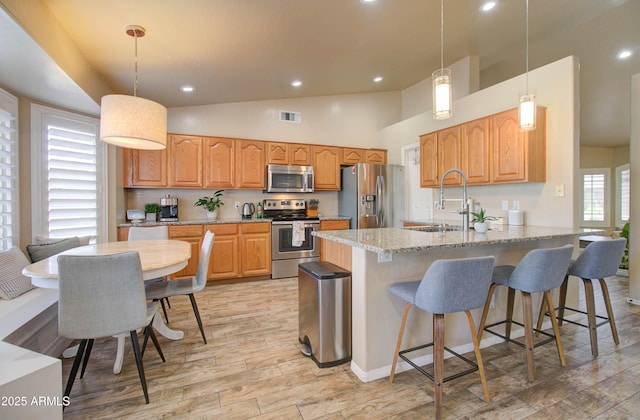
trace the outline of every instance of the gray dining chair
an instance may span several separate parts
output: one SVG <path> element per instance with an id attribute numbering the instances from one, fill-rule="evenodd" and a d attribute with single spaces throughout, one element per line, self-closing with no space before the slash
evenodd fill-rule
<path id="1" fill-rule="evenodd" d="M 134 226 L 129 228 L 127 241 L 148 240 L 166 240 L 169 238 L 168 227 L 163 225 L 164 226 L 140 227 Z M 169 323 L 167 307 L 171 308 L 171 306 L 168 298 L 159 300 L 167 325 Z M 144 284 L 154 283 L 169 280 L 169 276 L 166 278 L 158 278 L 146 280 Z"/>
<path id="2" fill-rule="evenodd" d="M 149 300 L 157 301 L 168 297 L 185 295 L 189 297 L 204 343 L 207 344 L 207 342 L 202 323 L 194 294 L 204 289 L 207 281 L 209 263 L 215 235 L 213 232 L 207 231 L 204 236 L 199 255 L 198 266 L 195 277 L 174 280 L 158 283 L 145 284 L 146 295 Z M 143 353 L 146 346 L 146 339 L 143 348 Z"/>
<path id="3" fill-rule="evenodd" d="M 483 330 L 525 348 L 529 381 L 535 380 L 534 354 L 534 348 L 555 340 L 561 366 L 566 366 L 565 358 L 555 314 L 551 313 L 551 321 L 553 329 L 553 335 L 540 330 L 534 329 L 531 294 L 541 292 L 549 307 L 554 307 L 550 291 L 560 286 L 568 268 L 573 250 L 573 245 L 566 245 L 561 247 L 531 250 L 520 261 L 517 266 L 505 265 L 495 267 L 491 286 L 484 307 L 477 338 L 481 341 Z M 497 286 L 508 286 L 508 291 L 506 319 L 489 325 L 485 325 L 489 310 L 492 296 Z M 523 324 L 513 320 L 513 312 L 516 289 L 520 291 L 522 296 Z M 524 327 L 525 339 L 525 344 L 510 338 L 512 323 Z M 534 344 L 534 331 L 549 337 Z M 504 335 L 490 329 L 501 324 L 505 324 Z"/>
<path id="4" fill-rule="evenodd" d="M 441 260 L 435 261 L 427 270 L 422 280 L 418 281 L 391 284 L 388 288 L 389 293 L 407 301 L 401 321 L 390 374 L 390 381 L 393 383 L 398 356 L 434 382 L 436 418 L 440 418 L 444 382 L 479 370 L 485 401 L 490 402 L 490 398 L 474 322 L 470 310 L 482 307 L 485 301 L 491 280 L 495 256 Z M 444 314 L 463 311 L 466 313 L 474 347 L 476 363 L 444 346 Z M 409 311 L 413 307 L 433 313 L 433 342 L 400 351 L 406 321 Z M 428 347 L 433 347 L 433 375 L 409 359 L 405 354 Z M 444 378 L 444 354 L 445 350 L 469 364 L 471 368 Z"/>
<path id="5" fill-rule="evenodd" d="M 95 338 L 108 337 L 128 332 L 130 334 L 138 371 L 146 403 L 150 403 L 139 344 L 136 330 L 144 328 L 146 340 L 150 336 L 164 363 L 165 359 L 153 331 L 150 325 L 157 310 L 158 303 L 148 303 L 145 295 L 139 254 L 135 250 L 111 255 L 86 256 L 62 255 L 58 257 L 59 279 L 58 323 L 59 335 L 66 338 L 81 340 L 66 386 L 64 396 L 69 397 L 81 360 L 83 364 L 81 378 L 83 377 Z"/>
<path id="6" fill-rule="evenodd" d="M 558 324 L 561 326 L 564 321 L 589 329 L 592 357 L 598 357 L 597 327 L 609 323 L 615 345 L 620 344 L 608 289 L 605 279 L 616 274 L 623 255 L 627 240 L 623 238 L 610 240 L 605 240 L 590 243 L 570 265 L 560 288 L 558 307 L 556 307 Z M 566 306 L 566 299 L 569 276 L 573 276 L 581 278 L 583 282 L 585 294 L 586 311 Z M 607 316 L 597 315 L 596 312 L 592 279 L 599 279 Z M 565 309 L 587 315 L 587 324 L 571 320 L 564 317 Z M 541 329 L 544 316 L 550 314 L 544 310 L 548 307 L 543 300 L 538 318 L 537 329 Z M 598 324 L 597 319 L 603 320 Z"/>

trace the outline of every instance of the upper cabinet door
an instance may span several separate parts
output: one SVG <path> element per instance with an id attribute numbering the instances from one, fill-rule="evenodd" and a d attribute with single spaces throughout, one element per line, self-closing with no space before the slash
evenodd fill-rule
<path id="1" fill-rule="evenodd" d="M 314 189 L 319 190 L 340 190 L 340 164 L 342 157 L 341 155 L 342 149 L 338 147 L 324 146 L 313 146 L 312 150 L 314 173 Z"/>
<path id="2" fill-rule="evenodd" d="M 365 149 L 353 148 L 346 148 L 346 147 L 342 149 L 342 159 L 341 163 L 345 165 L 351 165 L 359 163 L 366 163 L 366 156 Z"/>
<path id="3" fill-rule="evenodd" d="M 170 167 L 169 186 L 176 187 L 203 187 L 203 141 L 202 137 L 187 136 L 179 135 L 170 135 L 168 140 Z"/>
<path id="4" fill-rule="evenodd" d="M 431 187 L 436 187 L 439 185 L 438 172 L 438 157 L 437 150 L 438 152 L 437 132 L 420 136 L 420 185 L 422 188 Z"/>
<path id="5" fill-rule="evenodd" d="M 453 168 L 462 170 L 461 154 L 461 145 L 460 126 L 456 126 L 442 130 L 438 132 L 438 163 L 440 177 L 448 170 Z M 456 173 L 449 173 L 444 181 L 444 185 L 449 186 L 462 185 L 462 177 Z"/>
<path id="6" fill-rule="evenodd" d="M 227 138 L 222 138 L 206 137 L 204 143 L 204 187 L 209 188 L 224 188 L 229 189 L 235 187 L 235 140 Z"/>
<path id="7" fill-rule="evenodd" d="M 270 164 L 289 165 L 289 155 L 290 145 L 286 143 L 272 143 L 267 143 L 266 158 L 266 163 Z"/>
<path id="8" fill-rule="evenodd" d="M 236 177 L 237 183 L 236 188 L 243 189 L 265 189 L 266 185 L 265 178 L 266 178 L 265 155 L 265 142 L 248 140 L 236 140 Z"/>
<path id="9" fill-rule="evenodd" d="M 380 149 L 368 149 L 365 154 L 366 163 L 385 164 L 387 163 L 387 151 Z"/>
<path id="10" fill-rule="evenodd" d="M 467 184 L 480 184 L 489 183 L 490 179 L 490 160 L 491 152 L 490 148 L 489 123 L 489 118 L 482 118 L 462 125 L 462 169 L 466 176 L 467 180 Z"/>
<path id="11" fill-rule="evenodd" d="M 290 152 L 289 159 L 289 164 L 294 165 L 310 166 L 312 163 L 311 150 L 311 146 L 306 144 L 291 144 L 289 148 Z"/>
<path id="12" fill-rule="evenodd" d="M 167 154 L 166 150 L 150 150 L 126 149 L 124 153 L 128 150 L 130 154 L 131 182 L 131 186 L 136 187 L 167 187 Z"/>

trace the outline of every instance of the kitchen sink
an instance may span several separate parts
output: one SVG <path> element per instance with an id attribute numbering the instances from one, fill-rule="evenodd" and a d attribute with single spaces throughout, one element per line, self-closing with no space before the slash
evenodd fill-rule
<path id="1" fill-rule="evenodd" d="M 429 224 L 431 225 L 426 225 L 406 227 L 404 229 L 416 231 L 436 233 L 438 232 L 453 231 L 460 231 L 463 229 L 462 226 L 455 225 Z"/>

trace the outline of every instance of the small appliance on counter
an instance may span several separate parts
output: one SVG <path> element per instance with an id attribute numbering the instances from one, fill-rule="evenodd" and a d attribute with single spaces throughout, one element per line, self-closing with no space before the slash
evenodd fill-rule
<path id="1" fill-rule="evenodd" d="M 256 211 L 256 206 L 252 203 L 243 203 L 239 209 L 238 209 L 242 219 L 251 219 L 253 215 Z"/>
<path id="2" fill-rule="evenodd" d="M 307 201 L 306 212 L 306 216 L 309 217 L 318 217 L 318 214 L 319 200 L 315 199 L 311 199 Z"/>
<path id="3" fill-rule="evenodd" d="M 160 200 L 160 205 L 161 209 L 160 216 L 160 222 L 178 221 L 178 197 L 171 197 L 168 193 L 165 197 Z"/>
<path id="4" fill-rule="evenodd" d="M 127 209 L 127 219 L 131 221 L 131 223 L 139 223 L 145 219 L 145 213 L 143 210 L 137 209 Z"/>

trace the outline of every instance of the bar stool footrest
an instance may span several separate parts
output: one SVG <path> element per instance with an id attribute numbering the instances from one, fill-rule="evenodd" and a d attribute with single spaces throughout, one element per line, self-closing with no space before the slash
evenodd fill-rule
<path id="1" fill-rule="evenodd" d="M 472 367 L 469 369 L 453 374 L 447 377 L 443 378 L 443 382 L 455 379 L 470 373 L 478 371 L 478 365 L 473 361 L 461 355 L 450 349 L 445 346 L 444 349 L 449 353 L 460 359 Z M 409 359 L 405 354 L 425 348 L 432 347 L 434 343 L 430 343 L 422 345 L 403 350 L 398 353 L 400 357 L 421 373 L 426 376 L 432 381 L 434 381 L 434 376 L 423 368 L 419 366 Z"/>
<path id="2" fill-rule="evenodd" d="M 515 324 L 524 328 L 524 324 L 520 323 L 521 322 L 511 320 L 511 322 L 506 320 L 498 322 L 485 326 L 484 330 L 505 340 L 521 347 L 526 348 L 525 344 L 518 341 L 514 340 L 499 333 L 491 330 L 490 328 L 493 327 L 510 322 L 513 324 Z M 555 341 L 555 336 L 551 334 L 544 331 L 533 328 L 533 332 L 545 335 L 550 338 L 538 342 L 534 344 L 534 348 L 535 348 L 553 341 Z"/>
<path id="3" fill-rule="evenodd" d="M 569 323 L 580 326 L 585 328 L 589 328 L 589 325 L 578 322 L 562 317 L 556 316 L 557 320 Z M 558 307 L 555 309 L 556 311 L 561 310 L 567 310 L 583 314 L 588 316 L 588 312 L 573 308 L 564 306 L 566 307 Z M 601 315 L 596 314 L 595 317 L 604 321 L 596 324 L 596 328 L 606 324 L 610 323 L 609 318 Z M 546 316 L 550 316 L 549 311 L 547 311 L 543 314 Z"/>

